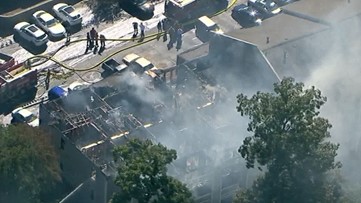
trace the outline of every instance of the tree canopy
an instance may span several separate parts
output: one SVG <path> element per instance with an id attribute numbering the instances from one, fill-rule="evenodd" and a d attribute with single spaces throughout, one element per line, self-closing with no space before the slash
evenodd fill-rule
<path id="1" fill-rule="evenodd" d="M 179 181 L 167 175 L 167 165 L 177 158 L 175 150 L 168 149 L 164 146 L 160 144 L 153 144 L 150 140 L 142 141 L 138 139 L 130 139 L 127 144 L 116 147 L 113 152 L 115 161 L 119 164 L 118 170 L 118 176 L 116 177 L 115 184 L 121 188 L 122 192 L 116 194 L 113 198 L 112 202 L 115 203 L 129 201 L 133 198 L 143 203 L 151 202 L 166 203 L 183 203 L 192 202 L 192 195 L 186 186 Z"/>
<path id="2" fill-rule="evenodd" d="M 341 196 L 340 187 L 329 175 L 330 170 L 341 167 L 341 163 L 334 161 L 339 145 L 326 140 L 331 137 L 329 131 L 331 125 L 328 120 L 319 116 L 319 109 L 326 101 L 326 97 L 321 95 L 321 91 L 313 87 L 305 89 L 303 83 L 295 83 L 292 78 L 285 78 L 279 83 L 274 84 L 274 93 L 266 93 L 258 92 L 250 98 L 243 94 L 237 95 L 238 103 L 237 110 L 244 116 L 248 116 L 250 120 L 247 131 L 252 132 L 252 136 L 246 137 L 239 151 L 247 163 L 248 168 L 258 167 L 259 169 L 266 168 L 265 174 L 255 182 L 252 188 L 238 194 L 237 202 L 291 202 L 295 203 L 320 202 L 338 202 Z"/>
<path id="3" fill-rule="evenodd" d="M 24 124 L 17 124 L 19 125 L 0 126 L 0 198 L 0 202 L 35 202 L 39 201 L 39 194 L 46 191 L 55 182 L 60 180 L 60 172 L 58 160 L 54 149 L 52 146 L 48 135 L 38 128 L 34 128 Z"/>

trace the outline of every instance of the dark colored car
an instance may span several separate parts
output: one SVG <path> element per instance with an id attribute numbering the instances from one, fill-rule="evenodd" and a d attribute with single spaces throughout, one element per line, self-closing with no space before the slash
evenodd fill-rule
<path id="1" fill-rule="evenodd" d="M 154 14 L 154 5 L 146 0 L 119 0 L 119 4 L 122 9 L 131 15 L 141 20 L 147 20 L 152 18 Z"/>
<path id="2" fill-rule="evenodd" d="M 281 13 L 282 10 L 275 2 L 266 0 L 248 0 L 248 6 L 252 7 L 258 11 L 262 17 L 263 19 L 271 17 L 280 13 Z"/>
<path id="3" fill-rule="evenodd" d="M 279 6 L 283 6 L 294 2 L 298 0 L 274 0 L 275 3 Z"/>
<path id="4" fill-rule="evenodd" d="M 231 16 L 235 20 L 241 25 L 244 27 L 249 27 L 261 24 L 262 20 L 262 19 L 257 10 L 244 4 L 239 4 L 241 5 L 238 5 L 233 8 Z"/>

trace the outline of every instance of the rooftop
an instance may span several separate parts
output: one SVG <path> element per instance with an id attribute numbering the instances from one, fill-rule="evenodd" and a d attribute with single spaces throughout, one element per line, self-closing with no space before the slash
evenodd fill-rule
<path id="1" fill-rule="evenodd" d="M 152 86 L 145 81 L 143 77 L 128 71 L 113 75 L 91 86 L 90 88 L 71 92 L 66 97 L 43 104 L 41 108 L 48 112 L 51 118 L 43 123 L 58 129 L 81 151 L 97 165 L 112 164 L 112 150 L 114 146 L 124 144 L 129 137 L 146 138 L 156 140 L 178 151 L 179 156 L 187 156 L 202 149 L 215 147 L 228 148 L 237 144 L 234 140 L 241 140 L 244 129 L 241 123 L 243 123 L 235 109 L 236 105 L 235 101 L 236 95 L 242 92 L 253 92 L 257 89 L 269 89 L 278 78 L 267 60 L 258 48 L 246 42 L 222 35 L 218 36 L 207 45 L 199 46 L 179 55 L 184 61 L 179 61 L 176 80 L 173 86 Z M 224 133 L 230 131 L 234 133 Z"/>
<path id="2" fill-rule="evenodd" d="M 112 159 L 111 152 L 112 146 L 123 143 L 125 139 L 133 133 L 143 135 L 137 132 L 139 127 L 143 130 L 151 125 L 151 123 L 156 123 L 162 120 L 162 114 L 157 112 L 161 111 L 164 106 L 152 90 L 148 89 L 147 84 L 139 84 L 134 75 L 130 83 L 126 83 L 122 75 L 115 75 L 88 88 L 71 92 L 65 97 L 43 104 L 44 109 L 51 114 L 51 119 L 46 123 L 58 129 L 80 150 L 95 162 L 101 165 Z M 110 150 L 109 153 L 104 153 L 103 149 Z M 106 84 L 110 82 L 114 82 L 110 87 Z M 140 99 L 139 95 L 143 96 Z"/>
<path id="3" fill-rule="evenodd" d="M 277 45 L 284 43 L 304 37 L 314 33 L 322 31 L 328 29 L 328 26 L 309 21 L 304 19 L 292 16 L 283 13 L 270 18 L 263 21 L 261 26 L 258 26 L 250 28 L 233 31 L 227 34 L 236 38 L 241 39 L 246 41 L 257 45 L 261 50 L 265 50 Z M 267 44 L 267 38 L 269 38 L 269 42 Z"/>
<path id="4" fill-rule="evenodd" d="M 349 18 L 357 15 L 361 13 L 361 1 L 355 0 L 350 0 L 348 3 L 348 0 L 341 1 L 339 0 L 302 0 L 288 5 L 284 7 L 284 10 L 295 12 L 300 14 L 318 19 L 322 22 L 330 23 L 330 25 L 339 23 L 339 22 Z"/>

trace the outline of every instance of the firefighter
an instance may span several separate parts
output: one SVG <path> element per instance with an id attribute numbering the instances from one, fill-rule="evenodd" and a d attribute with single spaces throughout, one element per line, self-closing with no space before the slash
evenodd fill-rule
<path id="1" fill-rule="evenodd" d="M 181 48 L 182 44 L 182 37 L 183 31 L 180 27 L 177 29 L 176 36 L 176 40 L 177 44 L 176 47 L 177 51 Z"/>
<path id="2" fill-rule="evenodd" d="M 90 34 L 91 33 L 87 32 L 86 42 L 87 44 L 86 45 L 86 49 L 84 54 L 87 54 L 89 50 L 90 48 L 90 51 L 93 47 L 93 43 L 91 39 Z"/>
<path id="3" fill-rule="evenodd" d="M 169 51 L 173 46 L 174 43 L 176 39 L 176 32 L 174 28 L 173 27 L 170 27 L 169 31 L 168 29 L 169 37 L 170 39 L 168 44 L 167 45 Z"/>
<path id="4" fill-rule="evenodd" d="M 100 46 L 98 54 L 101 55 L 101 54 L 105 49 L 105 41 L 106 39 L 104 35 L 102 34 L 101 33 L 99 37 L 100 41 Z"/>
<path id="5" fill-rule="evenodd" d="M 106 39 L 104 35 L 102 34 L 101 33 L 99 37 L 100 41 L 100 48 L 105 48 L 105 41 Z"/>
<path id="6" fill-rule="evenodd" d="M 163 38 L 163 42 L 167 41 L 168 30 L 169 28 L 169 24 L 167 20 L 168 19 L 163 19 L 162 22 L 162 28 L 164 32 Z"/>
<path id="7" fill-rule="evenodd" d="M 161 33 L 162 31 L 162 21 L 159 21 L 157 25 L 158 33 Z"/>
<path id="8" fill-rule="evenodd" d="M 139 26 L 140 28 L 140 32 L 141 30 L 140 36 L 141 40 L 143 40 L 145 36 L 145 27 L 143 23 L 141 22 Z"/>
<path id="9" fill-rule="evenodd" d="M 138 23 L 136 22 L 131 23 L 133 24 L 133 29 L 134 29 L 133 33 L 133 37 L 131 38 L 136 38 L 138 34 Z"/>
<path id="10" fill-rule="evenodd" d="M 94 27 L 93 27 L 90 32 L 90 37 L 93 43 L 94 43 L 95 37 L 97 33 L 97 32 Z"/>

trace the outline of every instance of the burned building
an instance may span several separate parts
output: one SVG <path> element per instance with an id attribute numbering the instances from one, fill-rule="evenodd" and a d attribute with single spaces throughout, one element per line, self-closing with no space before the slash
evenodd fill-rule
<path id="1" fill-rule="evenodd" d="M 240 186 L 246 186 L 256 174 L 250 173 L 245 167 L 244 161 L 236 151 L 247 134 L 246 132 L 248 120 L 241 117 L 236 111 L 236 96 L 241 93 L 248 94 L 253 94 L 259 91 L 269 91 L 273 89 L 272 85 L 280 80 L 277 74 L 262 52 L 253 44 L 224 35 L 215 35 L 209 42 L 179 54 L 177 58 L 177 67 L 173 69 L 176 73 L 176 99 L 178 111 L 183 112 L 183 120 L 178 123 L 184 126 L 181 138 L 177 143 L 188 142 L 183 145 L 189 147 L 185 151 L 183 146 L 178 151 L 182 158 L 176 161 L 175 165 L 183 163 L 183 172 L 178 165 L 177 177 L 187 184 L 193 190 L 197 202 L 231 202 L 235 191 Z M 192 123 L 186 121 L 191 117 Z"/>
<path id="2" fill-rule="evenodd" d="M 60 158 L 60 166 L 64 180 L 74 188 L 93 177 L 95 181 L 94 187 L 90 190 L 92 195 L 84 202 L 107 202 L 116 189 L 112 181 L 116 173 L 115 166 L 113 161 L 112 150 L 116 145 L 121 145 L 125 143 L 129 137 L 137 137 L 143 139 L 156 139 L 146 128 L 167 118 L 162 112 L 166 107 L 166 97 L 160 98 L 148 82 L 144 82 L 144 78 L 131 73 L 125 73 L 122 75 L 116 75 L 91 86 L 90 88 L 71 92 L 65 97 L 50 101 L 40 105 L 40 113 L 41 125 L 49 130 L 54 137 L 54 143 L 57 147 Z"/>
<path id="3" fill-rule="evenodd" d="M 237 150 L 246 134 L 247 121 L 236 112 L 236 95 L 240 93 L 253 93 L 257 90 L 269 90 L 279 78 L 263 54 L 255 45 L 223 35 L 213 37 L 210 42 L 191 49 L 178 55 L 177 66 L 162 70 L 163 85 L 155 86 L 144 77 L 128 72 L 113 75 L 83 90 L 71 92 L 65 97 L 45 103 L 40 106 L 41 126 L 48 128 L 54 137 L 54 143 L 59 152 L 62 172 L 65 181 L 75 188 L 85 182 L 94 184 L 87 184 L 89 195 L 83 195 L 83 202 L 107 202 L 113 192 L 118 190 L 113 183 L 116 172 L 111 150 L 116 146 L 124 144 L 131 137 L 150 139 L 177 150 L 178 158 L 169 168 L 169 174 L 183 181 L 193 191 L 197 202 L 229 202 L 238 187 L 247 185 L 248 173 Z"/>

